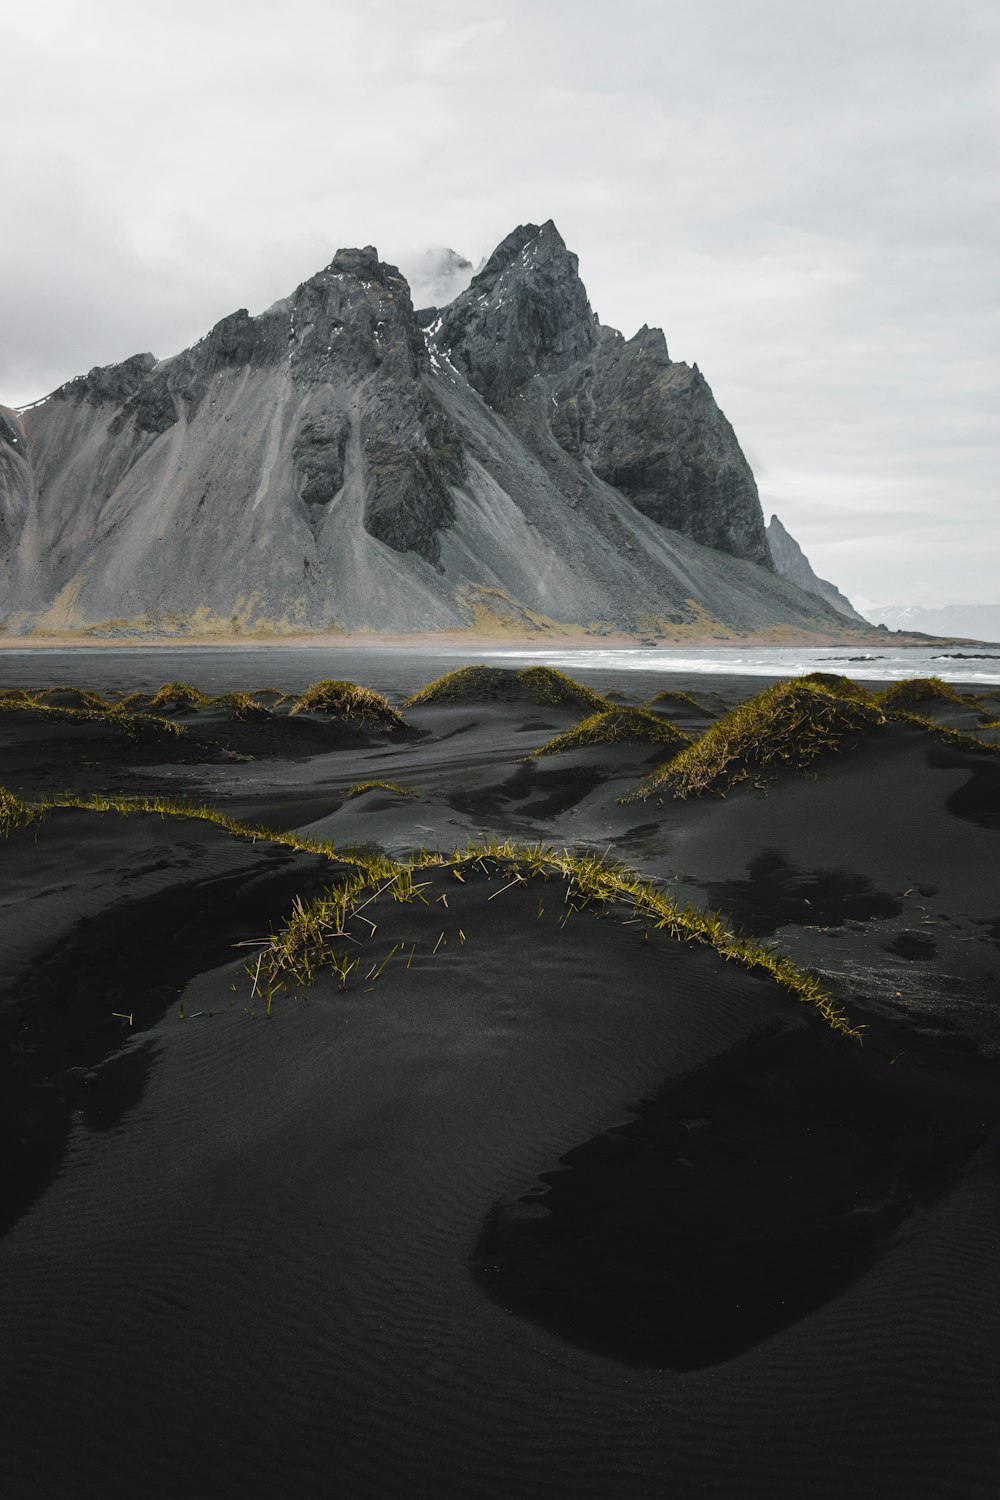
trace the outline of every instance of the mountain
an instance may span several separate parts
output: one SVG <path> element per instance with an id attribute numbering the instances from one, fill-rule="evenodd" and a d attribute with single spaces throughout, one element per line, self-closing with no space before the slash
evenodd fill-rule
<path id="1" fill-rule="evenodd" d="M 877 624 L 884 624 L 888 629 L 940 636 L 965 638 L 988 643 L 1000 643 L 1000 605 L 973 604 L 935 607 L 904 606 L 873 608 L 868 611 L 868 619 Z"/>
<path id="2" fill-rule="evenodd" d="M 242 309 L 225 318 L 193 347 L 165 360 L 144 353 L 80 377 L 0 423 L 0 550 L 5 580 L 0 626 L 10 634 L 36 630 L 185 633 L 545 629 L 557 625 L 686 637 L 770 631 L 828 638 L 845 630 L 841 614 L 775 571 L 752 473 L 698 366 L 671 361 L 662 331 L 644 327 L 630 339 L 598 323 L 576 265 L 552 222 L 516 228 L 452 302 L 415 313 L 407 281 L 372 248 L 340 250 L 329 265 L 258 317 Z"/>
<path id="3" fill-rule="evenodd" d="M 802 589 L 823 599 L 842 615 L 862 625 L 867 623 L 835 585 L 817 576 L 800 546 L 785 529 L 777 516 L 773 514 L 766 531 L 770 551 L 777 571 Z"/>

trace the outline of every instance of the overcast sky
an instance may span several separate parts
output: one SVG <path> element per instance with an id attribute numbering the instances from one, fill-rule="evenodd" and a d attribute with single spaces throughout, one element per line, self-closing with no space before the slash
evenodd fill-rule
<path id="1" fill-rule="evenodd" d="M 997 265 L 1000 6 L 996 0 L 598 0 L 358 0 L 177 0 L 150 7 L 131 0 L 0 0 L 3 49 L 0 275 L 0 403 L 23 405 L 83 370 L 148 348 L 161 357 L 186 346 L 237 305 L 258 312 L 329 261 L 337 247 L 370 243 L 406 270 L 429 245 L 450 245 L 476 263 L 517 223 L 553 218 L 573 251 L 599 317 L 630 335 L 644 322 L 664 327 L 672 357 L 700 364 L 755 469 L 766 515 L 776 511 L 822 573 L 863 604 L 1000 602 Z"/>

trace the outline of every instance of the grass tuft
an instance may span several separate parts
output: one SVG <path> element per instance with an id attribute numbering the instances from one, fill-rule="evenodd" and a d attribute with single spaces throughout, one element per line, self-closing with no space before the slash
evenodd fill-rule
<path id="1" fill-rule="evenodd" d="M 863 685 L 844 675 L 819 671 L 804 675 L 800 680 L 805 683 L 823 688 L 841 697 L 869 704 L 877 702 L 879 698 Z"/>
<path id="2" fill-rule="evenodd" d="M 622 743 L 641 743 L 671 745 L 678 749 L 690 743 L 690 737 L 667 720 L 646 710 L 637 708 L 611 708 L 591 714 L 574 727 L 554 737 L 532 752 L 532 757 L 561 753 L 573 749 L 592 745 Z"/>
<path id="3" fill-rule="evenodd" d="M 387 791 L 406 797 L 415 795 L 412 789 L 397 783 L 386 780 L 369 780 L 359 782 L 350 787 L 344 794 L 346 798 L 352 798 L 362 795 L 370 790 L 379 789 Z"/>
<path id="4" fill-rule="evenodd" d="M 659 706 L 668 707 L 673 704 L 689 708 L 703 715 L 710 712 L 692 696 L 682 690 L 664 690 L 657 693 L 646 702 L 646 708 L 652 708 Z"/>
<path id="5" fill-rule="evenodd" d="M 935 702 L 953 704 L 968 708 L 982 709 L 982 705 L 978 700 L 959 693 L 950 684 L 935 676 L 927 678 L 912 678 L 893 683 L 877 695 L 877 701 L 886 709 L 908 709 L 916 706 Z"/>
<path id="6" fill-rule="evenodd" d="M 467 666 L 445 674 L 422 687 L 407 700 L 408 707 L 432 703 L 526 701 L 541 705 L 583 707 L 595 711 L 609 708 L 607 700 L 558 670 L 544 665 L 517 670 L 480 664 Z"/>
<path id="7" fill-rule="evenodd" d="M 213 700 L 200 689 L 190 684 L 179 682 L 171 682 L 162 685 L 148 702 L 151 710 L 189 711 L 208 707 Z"/>
<path id="8" fill-rule="evenodd" d="M 35 809 L 4 787 L 0 786 L 0 834 L 7 835 L 14 829 L 24 826 L 36 820 L 38 815 Z"/>
<path id="9" fill-rule="evenodd" d="M 365 729 L 386 733 L 396 731 L 407 727 L 404 718 L 390 704 L 387 698 L 375 691 L 350 682 L 326 679 L 314 683 L 297 698 L 290 709 L 290 713 L 335 713 Z"/>

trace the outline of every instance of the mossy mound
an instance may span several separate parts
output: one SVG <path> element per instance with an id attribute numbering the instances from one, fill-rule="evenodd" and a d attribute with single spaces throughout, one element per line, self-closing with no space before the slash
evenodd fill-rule
<path id="1" fill-rule="evenodd" d="M 371 790 L 380 790 L 406 797 L 414 796 L 412 789 L 400 784 L 385 780 L 370 780 L 357 783 L 347 789 L 344 795 L 348 799 L 360 796 Z"/>
<path id="2" fill-rule="evenodd" d="M 647 701 L 645 708 L 678 706 L 691 709 L 702 715 L 709 714 L 709 711 L 692 696 L 682 690 L 664 690 L 657 693 Z"/>
<path id="3" fill-rule="evenodd" d="M 702 793 L 711 788 L 720 790 L 741 782 L 761 784 L 783 768 L 803 769 L 821 755 L 854 745 L 888 719 L 878 705 L 839 695 L 823 685 L 796 679 L 778 684 L 737 706 L 663 767 L 658 768 L 640 784 L 636 796 L 645 797 L 662 792 L 681 798 Z"/>
<path id="4" fill-rule="evenodd" d="M 538 890 L 537 922 L 547 906 L 564 926 L 568 914 L 590 910 L 596 917 L 617 917 L 633 925 L 645 925 L 648 937 L 661 932 L 666 938 L 713 949 L 723 958 L 770 979 L 815 1010 L 835 1030 L 849 1037 L 858 1037 L 817 978 L 796 968 L 790 958 L 732 933 L 718 915 L 678 906 L 671 895 L 632 870 L 587 854 L 518 845 L 504 840 L 471 845 L 450 855 L 424 853 L 390 871 L 359 872 L 310 902 L 298 901 L 284 925 L 274 930 L 247 972 L 253 981 L 251 999 L 270 1009 L 281 996 L 296 993 L 325 974 L 335 979 L 339 990 L 370 994 L 385 971 L 405 973 L 419 948 L 425 961 L 441 953 L 443 963 L 449 937 L 463 948 L 468 940 L 463 929 L 443 931 L 440 900 L 453 893 L 455 880 L 465 892 L 479 884 L 484 889 L 480 898 L 484 905 L 516 887 L 534 883 Z M 406 942 L 392 932 L 397 906 L 418 903 L 427 910 L 426 939 Z M 446 898 L 445 911 L 455 911 Z"/>
<path id="5" fill-rule="evenodd" d="M 0 689 L 0 710 L 13 710 L 51 721 L 74 724 L 99 724 L 132 738 L 142 734 L 148 736 L 181 735 L 184 728 L 154 713 L 136 712 L 125 706 L 134 702 L 134 695 L 128 700 L 111 701 L 84 690 L 58 688 L 45 690 Z M 47 701 L 51 694 L 57 701 Z"/>
<path id="6" fill-rule="evenodd" d="M 292 705 L 289 713 L 318 713 L 335 714 L 366 730 L 383 733 L 392 733 L 407 727 L 402 715 L 392 707 L 385 697 L 373 690 L 349 682 L 337 680 L 321 680 L 311 685 Z"/>
<path id="7" fill-rule="evenodd" d="M 120 704 L 105 698 L 95 691 L 64 686 L 57 686 L 40 691 L 33 695 L 36 702 L 51 708 L 64 708 L 86 710 L 107 711 L 120 708 Z"/>
<path id="8" fill-rule="evenodd" d="M 236 719 L 243 721 L 267 719 L 271 717 L 272 709 L 254 693 L 243 691 L 232 691 L 221 694 L 210 700 L 210 706 L 214 709 L 224 709 L 232 712 Z"/>
<path id="9" fill-rule="evenodd" d="M 171 682 L 162 685 L 149 700 L 149 708 L 155 711 L 175 711 L 184 712 L 206 708 L 213 701 L 202 690 L 189 684 L 180 682 Z"/>
<path id="10" fill-rule="evenodd" d="M 608 701 L 555 668 L 540 666 L 518 670 L 481 664 L 472 665 L 447 673 L 424 686 L 407 700 L 407 706 L 436 703 L 485 702 L 528 702 L 539 705 L 579 707 L 597 711 L 607 709 Z"/>
<path id="11" fill-rule="evenodd" d="M 0 688 L 0 710 L 20 710 L 40 706 L 36 696 L 23 689 L 17 688 Z"/>
<path id="12" fill-rule="evenodd" d="M 690 738 L 669 721 L 644 709 L 615 707 L 594 713 L 572 728 L 554 737 L 532 753 L 535 757 L 560 753 L 582 747 L 602 744 L 631 743 L 667 745 L 678 749 L 690 743 Z"/>
<path id="13" fill-rule="evenodd" d="M 877 695 L 877 700 L 884 708 L 905 710 L 921 705 L 939 703 L 977 709 L 982 707 L 978 700 L 959 693 L 949 684 L 936 676 L 927 678 L 912 678 L 893 683 Z"/>

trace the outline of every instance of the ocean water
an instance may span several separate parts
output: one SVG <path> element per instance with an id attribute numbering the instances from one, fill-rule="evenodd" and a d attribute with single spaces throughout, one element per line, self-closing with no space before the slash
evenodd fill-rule
<path id="1" fill-rule="evenodd" d="M 565 649 L 554 645 L 534 650 L 406 647 L 303 647 L 249 645 L 234 647 L 0 647 L 0 686 L 30 687 L 60 684 L 90 687 L 103 693 L 152 689 L 171 680 L 190 682 L 209 692 L 272 686 L 296 692 L 323 677 L 341 678 L 371 686 L 392 696 L 404 696 L 434 677 L 472 661 L 514 666 L 549 664 L 585 680 L 599 692 L 616 687 L 642 695 L 669 678 L 709 678 L 778 680 L 818 670 L 884 683 L 908 677 L 933 676 L 972 688 L 1000 684 L 1000 646 L 939 648 L 903 647 L 866 648 L 617 648 Z"/>
<path id="2" fill-rule="evenodd" d="M 414 646 L 243 646 L 4 646 L 0 650 L 0 687 L 91 687 L 103 693 L 127 693 L 159 687 L 160 682 L 191 682 L 211 694 L 238 688 L 278 687 L 295 692 L 325 676 L 348 679 L 401 698 L 436 676 L 478 660 L 502 666 L 556 666 L 603 692 L 613 687 L 642 696 L 667 678 L 761 678 L 760 684 L 808 672 L 839 672 L 862 681 L 891 682 L 907 676 L 935 676 L 974 688 L 1000 683 L 1000 646 L 935 647 L 899 646 L 866 649 L 757 646 L 750 648 L 598 648 L 490 649 Z"/>
<path id="3" fill-rule="evenodd" d="M 550 650 L 536 653 L 492 652 L 495 658 L 521 662 L 540 660 L 567 670 L 585 665 L 591 668 L 619 672 L 638 669 L 669 674 L 698 674 L 734 676 L 758 676 L 776 680 L 821 670 L 863 680 L 893 681 L 911 677 L 937 676 L 948 682 L 1000 683 L 1000 646 L 985 645 L 958 647 L 816 648 L 736 648 L 659 648 L 591 650 L 582 652 Z"/>

